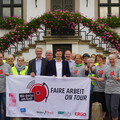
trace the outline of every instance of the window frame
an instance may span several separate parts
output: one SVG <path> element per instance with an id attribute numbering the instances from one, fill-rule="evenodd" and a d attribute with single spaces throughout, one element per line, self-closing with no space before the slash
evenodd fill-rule
<path id="1" fill-rule="evenodd" d="M 119 16 L 120 16 L 120 0 L 118 0 L 119 2 L 119 3 L 111 3 L 111 0 L 106 0 L 109 2 L 105 3 L 100 3 L 100 0 L 98 0 L 98 17 L 100 17 L 100 7 L 107 7 L 108 9 L 108 16 L 111 16 L 111 7 L 119 7 Z"/>
<path id="2" fill-rule="evenodd" d="M 61 0 L 60 4 L 61 3 L 60 5 L 61 9 L 60 10 L 64 11 L 65 5 L 62 5 L 66 2 L 63 0 Z M 55 11 L 53 9 L 54 4 L 53 6 L 54 0 L 51 0 L 51 11 Z M 73 0 L 72 7 L 73 11 L 75 11 L 75 0 Z"/>
<path id="3" fill-rule="evenodd" d="M 14 4 L 14 0 L 10 0 L 10 4 L 3 4 L 3 0 L 0 0 L 0 18 L 3 18 L 3 8 L 6 7 L 4 8 L 10 7 L 11 11 L 10 12 L 10 16 L 14 16 L 14 8 L 20 7 L 21 9 L 21 18 L 23 18 L 23 0 L 21 0 L 21 4 Z"/>

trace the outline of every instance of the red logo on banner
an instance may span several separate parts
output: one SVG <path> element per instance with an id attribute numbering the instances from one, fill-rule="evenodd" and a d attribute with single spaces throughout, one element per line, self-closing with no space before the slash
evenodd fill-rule
<path id="1" fill-rule="evenodd" d="M 102 69 L 101 71 L 100 69 L 99 74 L 102 75 L 103 73 Z"/>
<path id="2" fill-rule="evenodd" d="M 9 107 L 15 107 L 16 105 L 16 94 L 14 93 L 9 93 Z"/>
<path id="3" fill-rule="evenodd" d="M 75 112 L 75 116 L 86 116 L 86 113 L 79 112 Z"/>
<path id="4" fill-rule="evenodd" d="M 40 102 L 44 100 L 47 96 L 47 91 L 44 85 L 37 83 L 35 84 L 31 87 L 29 92 L 32 93 L 34 93 L 35 100 L 36 102 Z"/>
<path id="5" fill-rule="evenodd" d="M 0 69 L 0 75 L 3 74 L 3 70 Z"/>
<path id="6" fill-rule="evenodd" d="M 114 75 L 114 71 L 111 71 L 110 74 L 112 77 Z"/>

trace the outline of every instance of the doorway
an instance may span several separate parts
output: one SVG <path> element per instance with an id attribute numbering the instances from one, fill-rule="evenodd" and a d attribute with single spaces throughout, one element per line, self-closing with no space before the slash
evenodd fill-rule
<path id="1" fill-rule="evenodd" d="M 62 57 L 64 60 L 64 54 L 66 50 L 70 50 L 72 53 L 72 44 L 53 44 L 53 58 L 55 58 L 55 53 L 56 49 L 61 49 L 63 52 L 63 56 Z"/>

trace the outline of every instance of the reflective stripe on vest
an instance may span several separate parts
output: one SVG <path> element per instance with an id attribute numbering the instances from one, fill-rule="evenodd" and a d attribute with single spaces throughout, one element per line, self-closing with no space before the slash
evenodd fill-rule
<path id="1" fill-rule="evenodd" d="M 94 63 L 95 66 L 98 66 L 98 63 Z"/>
<path id="2" fill-rule="evenodd" d="M 25 66 L 25 69 L 21 71 L 20 70 L 20 75 L 26 75 L 27 69 L 28 71 L 28 66 Z M 18 75 L 18 72 L 15 66 L 11 68 L 13 75 Z"/>
<path id="3" fill-rule="evenodd" d="M 88 73 L 88 77 L 92 77 L 90 76 L 94 77 L 95 75 L 96 74 L 89 75 Z M 91 80 L 92 85 L 94 85 L 94 80 Z"/>

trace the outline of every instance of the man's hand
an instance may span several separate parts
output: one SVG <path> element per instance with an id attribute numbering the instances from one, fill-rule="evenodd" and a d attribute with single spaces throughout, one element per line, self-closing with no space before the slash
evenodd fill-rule
<path id="1" fill-rule="evenodd" d="M 35 77 L 35 73 L 33 72 L 29 75 L 31 75 L 31 77 Z"/>

